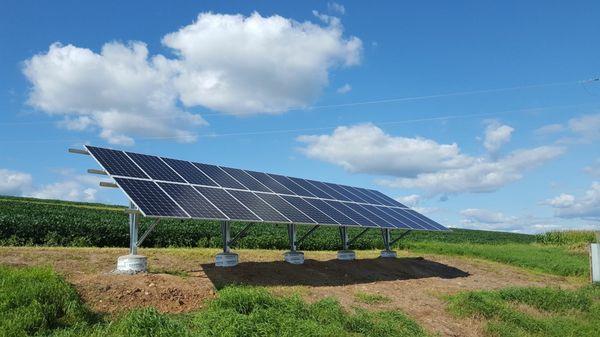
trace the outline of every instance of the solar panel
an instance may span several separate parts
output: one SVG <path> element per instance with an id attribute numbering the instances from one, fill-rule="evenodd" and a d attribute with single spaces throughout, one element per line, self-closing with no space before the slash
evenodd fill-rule
<path id="1" fill-rule="evenodd" d="M 92 155 L 109 174 L 119 176 L 142 178 L 149 178 L 124 152 L 113 150 L 88 146 L 87 147 L 88 150 Z"/>
<path id="2" fill-rule="evenodd" d="M 231 195 L 246 206 L 253 212 L 265 221 L 269 221 L 283 223 L 288 223 L 292 221 L 290 221 L 275 209 L 253 193 L 248 191 L 231 190 L 227 190 Z"/>
<path id="3" fill-rule="evenodd" d="M 209 186 L 217 186 L 217 184 L 190 162 L 179 160 L 167 158 L 162 158 L 164 161 L 189 183 L 193 184 Z"/>
<path id="4" fill-rule="evenodd" d="M 290 204 L 279 196 L 274 194 L 258 193 L 257 191 L 256 195 L 258 196 L 290 220 L 295 223 L 316 224 L 317 222 L 310 218 L 306 215 Z"/>
<path id="5" fill-rule="evenodd" d="M 299 210 L 314 220 L 318 223 L 323 224 L 340 224 L 320 210 L 309 203 L 305 200 L 300 197 L 281 195 L 287 202 L 291 204 Z"/>
<path id="6" fill-rule="evenodd" d="M 145 216 L 282 223 L 315 224 L 425 230 L 447 230 L 444 226 L 411 209 L 378 191 L 343 185 L 239 169 L 101 148 L 86 146 L 89 152 L 117 183 L 132 201 L 138 206 Z"/>
<path id="7" fill-rule="evenodd" d="M 159 180 L 175 182 L 185 182 L 182 178 L 158 157 L 135 153 L 127 152 L 125 153 L 147 174 L 154 180 Z"/>
<path id="8" fill-rule="evenodd" d="M 278 182 L 265 173 L 250 171 L 245 171 L 251 175 L 262 183 L 270 188 L 273 192 L 281 194 L 287 194 L 294 195 L 295 193 L 290 190 L 283 185 Z"/>
<path id="9" fill-rule="evenodd" d="M 245 187 L 219 167 L 212 165 L 197 163 L 193 163 L 195 166 L 208 176 L 221 187 L 229 188 L 242 189 L 247 189 Z"/>
<path id="10" fill-rule="evenodd" d="M 168 217 L 183 218 L 190 218 L 168 195 L 161 190 L 155 182 L 144 180 L 121 178 L 115 178 L 116 183 L 123 189 L 132 200 L 146 216 Z"/>
<path id="11" fill-rule="evenodd" d="M 212 204 L 197 191 L 192 186 L 179 184 L 163 183 L 158 183 L 162 189 L 172 197 L 174 201 L 178 203 L 191 217 L 196 218 L 225 220 L 229 219 L 219 209 Z"/>
<path id="12" fill-rule="evenodd" d="M 214 205 L 218 205 L 219 209 L 232 220 L 240 220 L 258 221 L 262 220 L 258 217 L 242 204 L 223 189 L 197 186 L 195 188 L 207 199 Z"/>
<path id="13" fill-rule="evenodd" d="M 245 172 L 244 170 L 225 167 L 220 167 L 236 180 L 245 186 L 247 189 L 255 191 L 272 192 L 270 189 L 254 178 Z"/>

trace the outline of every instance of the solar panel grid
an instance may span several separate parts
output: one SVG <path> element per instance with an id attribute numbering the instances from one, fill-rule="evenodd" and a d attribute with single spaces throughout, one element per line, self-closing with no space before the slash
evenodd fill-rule
<path id="1" fill-rule="evenodd" d="M 196 190 L 192 186 L 186 185 L 167 183 L 160 182 L 159 185 L 169 196 L 193 218 L 213 219 L 224 220 L 228 219 L 218 208 L 213 205 Z"/>
<path id="2" fill-rule="evenodd" d="M 241 189 L 246 190 L 246 187 L 241 184 L 236 180 L 219 167 L 214 165 L 205 164 L 199 163 L 193 163 L 197 168 L 201 170 L 204 174 L 208 176 L 215 182 L 220 186 L 226 188 L 230 188 Z"/>
<path id="3" fill-rule="evenodd" d="M 244 170 L 226 167 L 219 167 L 222 169 L 240 183 L 244 185 L 248 189 L 253 191 L 272 192 L 269 188 L 254 178 L 245 171 Z"/>
<path id="4" fill-rule="evenodd" d="M 195 186 L 196 190 L 197 190 L 214 205 L 218 205 L 219 209 L 231 219 L 236 220 L 258 221 L 262 220 L 223 189 L 207 187 Z"/>
<path id="5" fill-rule="evenodd" d="M 125 176 L 139 178 L 149 178 L 124 152 L 120 151 L 101 148 L 90 146 L 85 146 L 88 150 L 107 172 L 112 175 Z"/>
<path id="6" fill-rule="evenodd" d="M 119 185 L 134 202 L 149 216 L 154 216 L 209 219 L 295 223 L 324 224 L 424 230 L 447 230 L 445 227 L 378 191 L 337 184 L 217 166 L 88 146 L 88 150 L 110 175 L 114 177 Z M 156 182 L 137 179 L 125 179 L 120 177 L 128 177 L 157 180 Z M 175 183 L 166 183 L 162 181 L 170 181 Z"/>
<path id="7" fill-rule="evenodd" d="M 162 158 L 166 163 L 188 182 L 192 184 L 202 185 L 209 186 L 219 186 L 195 166 L 191 162 L 173 159 L 167 158 Z"/>
<path id="8" fill-rule="evenodd" d="M 258 180 L 266 186 L 268 186 L 273 192 L 281 194 L 286 194 L 295 195 L 295 193 L 269 176 L 268 174 L 259 172 L 249 171 L 245 171 L 253 177 Z"/>
<path id="9" fill-rule="evenodd" d="M 257 196 L 253 192 L 247 191 L 231 190 L 227 190 L 228 194 L 229 193 L 248 208 L 265 221 L 280 222 L 286 223 L 291 222 L 275 209 L 263 200 Z"/>
<path id="10" fill-rule="evenodd" d="M 185 182 L 180 176 L 167 165 L 158 157 L 135 153 L 130 152 L 126 152 L 127 155 L 148 175 L 155 180 L 159 180 L 177 182 Z"/>
<path id="11" fill-rule="evenodd" d="M 315 221 L 306 215 L 290 204 L 281 197 L 274 194 L 269 194 L 256 192 L 257 197 L 258 196 L 271 206 L 276 209 L 287 218 L 291 220 L 292 222 L 297 223 L 316 224 L 316 221 Z"/>
<path id="12" fill-rule="evenodd" d="M 129 195 L 135 204 L 148 216 L 161 216 L 183 218 L 190 218 L 177 204 L 152 181 L 120 178 L 115 178 L 115 180 L 120 187 Z"/>

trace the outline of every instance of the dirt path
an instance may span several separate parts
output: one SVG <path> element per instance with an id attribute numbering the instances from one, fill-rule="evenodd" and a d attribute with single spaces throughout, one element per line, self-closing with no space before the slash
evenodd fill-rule
<path id="1" fill-rule="evenodd" d="M 127 253 L 122 249 L 71 248 L 18 248 L 0 247 L 0 264 L 15 265 L 48 265 L 64 275 L 76 288 L 85 302 L 97 311 L 111 313 L 142 306 L 154 306 L 164 312 L 185 312 L 198 309 L 204 305 L 205 300 L 213 297 L 216 289 L 229 284 L 244 284 L 265 286 L 280 294 L 299 293 L 310 302 L 334 295 L 346 308 L 363 307 L 374 309 L 400 309 L 416 320 L 429 331 L 445 336 L 481 336 L 483 327 L 480 321 L 466 319 L 457 319 L 446 312 L 443 296 L 461 291 L 483 289 L 494 289 L 511 286 L 554 286 L 573 287 L 572 281 L 561 277 L 529 273 L 523 270 L 496 263 L 460 258 L 429 255 L 418 257 L 407 255 L 394 260 L 376 258 L 377 252 L 359 252 L 357 261 L 336 261 L 334 252 L 307 252 L 305 265 L 290 265 L 281 261 L 281 251 L 239 250 L 241 262 L 236 268 L 227 269 L 215 268 L 213 262 L 217 250 L 205 249 L 145 249 L 140 252 L 147 256 L 151 273 L 133 276 L 111 275 L 117 256 Z M 363 304 L 354 297 L 357 292 L 386 295 L 390 300 L 387 304 Z"/>

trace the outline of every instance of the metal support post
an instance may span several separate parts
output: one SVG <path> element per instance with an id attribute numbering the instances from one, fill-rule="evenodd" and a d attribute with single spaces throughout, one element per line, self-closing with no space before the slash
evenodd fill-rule
<path id="1" fill-rule="evenodd" d="M 288 224 L 288 237 L 290 244 L 290 251 L 284 253 L 284 261 L 293 264 L 304 264 L 304 253 L 296 250 L 298 241 L 297 242 L 296 224 Z"/>
<path id="2" fill-rule="evenodd" d="M 382 251 L 381 252 L 380 257 L 385 258 L 394 258 L 397 256 L 396 252 L 391 250 L 391 242 L 392 244 L 391 237 L 391 233 L 390 235 L 391 230 L 387 228 L 383 229 L 382 230 L 382 234 L 384 246 L 384 250 Z"/>
<path id="3" fill-rule="evenodd" d="M 128 255 L 120 256 L 117 262 L 117 267 L 114 273 L 125 274 L 133 274 L 147 271 L 147 259 L 145 256 L 139 255 L 137 249 L 139 245 L 147 235 L 149 231 L 143 235 L 142 240 L 138 242 L 139 220 L 140 214 L 137 210 L 136 206 L 130 201 L 129 223 L 130 245 Z"/>
<path id="4" fill-rule="evenodd" d="M 137 248 L 139 224 L 139 221 L 138 214 L 134 212 L 133 212 L 129 214 L 129 219 L 130 241 L 130 254 L 133 255 L 137 255 Z M 131 210 L 135 210 L 137 209 L 133 203 L 130 203 L 130 208 Z"/>
<path id="5" fill-rule="evenodd" d="M 342 250 L 341 250 L 337 252 L 337 256 L 338 260 L 354 260 L 356 255 L 354 251 L 349 249 L 348 230 L 346 226 L 341 226 L 340 228 L 339 226 L 340 237 L 342 244 Z"/>
<path id="6" fill-rule="evenodd" d="M 230 222 L 224 220 L 221 224 L 221 232 L 222 238 L 223 252 L 216 255 L 215 264 L 218 267 L 230 267 L 234 266 L 238 264 L 238 254 L 231 252 L 230 246 L 231 240 L 231 231 Z"/>

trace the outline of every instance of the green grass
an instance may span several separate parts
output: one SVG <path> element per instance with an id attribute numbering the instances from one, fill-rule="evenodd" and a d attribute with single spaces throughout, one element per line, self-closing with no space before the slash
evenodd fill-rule
<path id="1" fill-rule="evenodd" d="M 122 208 L 110 205 L 82 203 L 11 197 L 0 197 L 0 245 L 9 246 L 37 245 L 60 246 L 126 247 L 129 243 L 127 217 Z M 217 248 L 221 246 L 220 227 L 218 222 L 164 219 L 144 242 L 145 247 L 200 247 Z M 530 243 L 535 241 L 535 237 L 531 235 L 458 229 L 451 232 L 436 232 L 414 231 L 401 240 L 407 242 L 440 242 L 496 244 L 501 243 Z M 277 225 L 261 224 L 252 228 L 246 237 L 239 241 L 237 248 L 264 249 L 285 249 L 289 247 L 286 225 Z M 323 226 L 302 243 L 301 250 L 336 250 L 340 248 L 339 234 L 337 227 Z M 382 249 L 383 245 L 380 231 L 372 229 L 353 243 L 353 249 Z M 140 230 L 143 231 L 155 220 L 142 218 Z M 300 226 L 298 232 L 299 237 L 308 230 L 309 226 Z M 353 227 L 348 234 L 352 237 L 361 230 Z M 236 233 L 244 224 L 234 224 L 232 230 Z"/>
<path id="2" fill-rule="evenodd" d="M 469 317 L 485 319 L 487 323 L 486 330 L 487 335 L 496 337 L 511 336 L 554 336 L 558 337 L 569 336 L 597 336 L 600 329 L 600 286 L 588 286 L 577 290 L 564 290 L 552 288 L 510 288 L 497 291 L 490 291 L 468 292 L 455 295 L 448 298 L 448 308 L 450 312 L 460 317 Z"/>
<path id="3" fill-rule="evenodd" d="M 183 336 L 187 337 L 286 336 L 321 336 L 325 337 L 350 336 L 354 337 L 367 336 L 377 337 L 394 336 L 429 336 L 420 326 L 399 311 L 383 311 L 375 312 L 357 309 L 351 312 L 345 311 L 335 299 L 325 299 L 309 305 L 298 296 L 276 297 L 263 288 L 249 287 L 227 287 L 219 291 L 218 297 L 207 304 L 206 308 L 193 313 L 177 315 L 162 314 L 151 308 L 136 309 L 113 319 L 92 315 L 81 302 L 73 288 L 49 269 L 0 267 L 0 336 L 123 337 L 135 336 L 172 337 Z"/>
<path id="4" fill-rule="evenodd" d="M 402 246 L 416 252 L 450 255 L 466 256 L 490 260 L 516 266 L 536 271 L 563 276 L 589 276 L 589 267 L 588 256 L 582 253 L 574 252 L 564 247 L 539 245 L 531 244 L 527 245 L 519 244 L 503 244 L 495 245 L 473 244 L 461 244 L 434 242 L 420 242 L 415 243 L 407 243 Z"/>
<path id="5" fill-rule="evenodd" d="M 387 303 L 392 302 L 390 298 L 386 296 L 381 294 L 377 294 L 362 292 L 356 292 L 354 295 L 355 299 L 359 302 L 367 304 L 376 304 Z"/>
<path id="6" fill-rule="evenodd" d="M 580 231 L 571 230 L 567 231 L 552 231 L 536 235 L 536 242 L 544 244 L 561 245 L 569 245 L 588 244 L 596 241 L 596 234 L 592 231 Z"/>
<path id="7" fill-rule="evenodd" d="M 0 266 L 0 336 L 23 336 L 32 335 L 61 327 L 67 327 L 72 326 L 82 321 L 89 321 L 91 316 L 79 299 L 73 288 L 49 269 L 39 268 L 29 268 L 19 269 Z"/>

